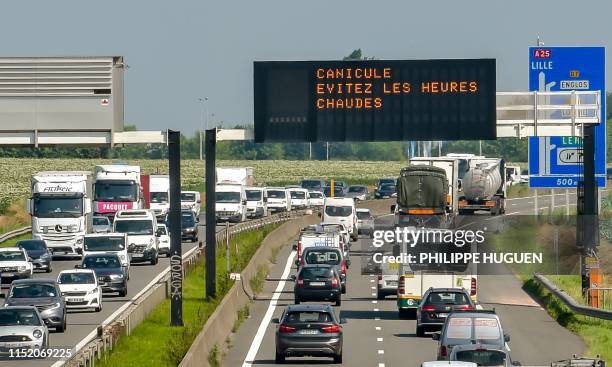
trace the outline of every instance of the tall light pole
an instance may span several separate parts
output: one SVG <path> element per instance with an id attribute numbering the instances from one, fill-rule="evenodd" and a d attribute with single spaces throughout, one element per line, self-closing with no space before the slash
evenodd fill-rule
<path id="1" fill-rule="evenodd" d="M 200 113 L 201 117 L 200 120 L 199 139 L 199 154 L 200 160 L 203 160 L 203 132 L 208 126 L 208 97 L 203 97 L 205 98 L 198 98 L 198 102 L 200 102 L 201 106 Z M 204 126 L 204 112 L 206 108 L 206 126 Z"/>

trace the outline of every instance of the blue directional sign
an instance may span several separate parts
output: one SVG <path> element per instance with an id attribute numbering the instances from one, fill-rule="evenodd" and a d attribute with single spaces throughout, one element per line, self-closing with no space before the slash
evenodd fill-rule
<path id="1" fill-rule="evenodd" d="M 595 171 L 599 187 L 605 187 L 606 159 L 605 94 L 605 47 L 529 47 L 529 90 L 534 91 L 590 91 L 601 90 L 601 124 L 596 127 L 595 142 Z M 582 142 L 580 138 L 574 137 L 529 137 L 529 186 L 533 188 L 565 188 L 576 187 L 582 174 Z"/>

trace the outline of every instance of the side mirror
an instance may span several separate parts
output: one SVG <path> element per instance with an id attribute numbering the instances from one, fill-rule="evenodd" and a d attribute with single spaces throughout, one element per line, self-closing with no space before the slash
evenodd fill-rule
<path id="1" fill-rule="evenodd" d="M 28 198 L 26 202 L 26 212 L 31 215 L 33 214 L 33 207 L 32 209 L 33 200 L 30 198 Z"/>
<path id="2" fill-rule="evenodd" d="M 73 266 L 75 267 L 73 268 L 77 269 L 81 269 L 83 267 L 79 264 L 77 264 Z"/>
<path id="3" fill-rule="evenodd" d="M 440 333 L 435 333 L 433 334 L 432 335 L 432 340 L 434 340 L 439 341 L 440 339 Z"/>
<path id="4" fill-rule="evenodd" d="M 267 197 L 264 197 L 263 200 L 264 203 L 267 203 L 268 200 Z"/>
<path id="5" fill-rule="evenodd" d="M 350 266 L 351 265 L 351 261 L 352 260 L 348 259 L 346 261 L 347 266 Z"/>
<path id="6" fill-rule="evenodd" d="M 510 340 L 510 335 L 508 334 L 504 334 L 504 340 L 505 342 L 509 342 Z"/>
<path id="7" fill-rule="evenodd" d="M 394 213 L 396 208 L 396 204 L 394 204 L 390 206 L 390 213 Z"/>
<path id="8" fill-rule="evenodd" d="M 320 219 L 322 217 L 322 213 L 320 212 L 318 212 L 317 215 Z"/>
<path id="9" fill-rule="evenodd" d="M 271 321 L 271 323 L 275 324 L 279 324 L 280 322 L 279 318 L 273 318 Z"/>
<path id="10" fill-rule="evenodd" d="M 159 228 L 156 232 L 156 237 L 160 237 L 162 234 L 161 228 L 160 230 Z"/>
<path id="11" fill-rule="evenodd" d="M 84 207 L 84 212 L 88 214 L 92 212 L 91 201 L 86 199 Z"/>
<path id="12" fill-rule="evenodd" d="M 292 250 L 295 250 L 293 251 L 297 250 L 297 245 L 298 244 L 294 243 L 292 245 Z"/>
<path id="13" fill-rule="evenodd" d="M 245 199 L 243 200 L 242 201 L 242 205 L 246 205 L 247 204 L 247 200 Z"/>
<path id="14" fill-rule="evenodd" d="M 295 260 L 294 264 L 297 266 L 299 266 L 299 260 Z"/>
<path id="15" fill-rule="evenodd" d="M 346 324 L 347 322 L 348 321 L 344 318 L 341 318 L 340 320 L 340 324 Z"/>
<path id="16" fill-rule="evenodd" d="M 28 257 L 28 261 L 31 262 L 34 260 L 30 257 Z"/>
<path id="17" fill-rule="evenodd" d="M 290 279 L 292 280 L 290 281 L 295 281 L 296 280 L 296 276 L 295 275 L 291 275 Z"/>

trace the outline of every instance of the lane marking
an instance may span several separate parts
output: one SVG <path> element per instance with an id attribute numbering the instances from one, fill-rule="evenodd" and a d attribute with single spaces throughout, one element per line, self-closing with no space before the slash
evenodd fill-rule
<path id="1" fill-rule="evenodd" d="M 374 286 L 371 287 L 372 290 L 376 290 L 376 287 Z"/>
<path id="2" fill-rule="evenodd" d="M 377 340 L 377 342 L 383 342 L 383 338 L 382 337 L 378 337 Z"/>
<path id="3" fill-rule="evenodd" d="M 372 293 L 372 296 L 376 296 L 377 294 L 376 293 Z"/>
<path id="4" fill-rule="evenodd" d="M 379 312 L 379 309 L 378 308 L 374 308 L 373 311 L 375 312 Z"/>
<path id="5" fill-rule="evenodd" d="M 383 363 L 378 363 L 378 367 L 385 367 L 385 364 Z"/>
<path id="6" fill-rule="evenodd" d="M 296 251 L 292 251 L 288 258 L 283 272 L 281 278 L 271 299 L 267 310 L 259 326 L 256 334 L 251 345 L 243 363 L 241 367 L 250 367 L 254 361 L 258 352 L 266 332 L 267 328 L 270 323 L 277 305 L 277 302 L 286 283 L 286 280 L 289 275 L 293 261 L 296 255 Z"/>
<path id="7" fill-rule="evenodd" d="M 383 329 L 379 326 L 377 326 L 376 325 L 375 330 L 380 331 Z"/>
<path id="8" fill-rule="evenodd" d="M 478 304 L 476 306 L 477 311 L 478 310 L 483 310 L 484 309 L 482 305 Z"/>
<path id="9" fill-rule="evenodd" d="M 379 321 L 380 319 L 380 317 L 375 317 L 374 319 L 375 321 Z"/>
<path id="10" fill-rule="evenodd" d="M 380 355 L 384 354 L 384 350 L 378 350 L 378 354 Z"/>
<path id="11" fill-rule="evenodd" d="M 377 304 L 377 300 L 372 300 L 373 305 L 374 304 Z"/>
<path id="12" fill-rule="evenodd" d="M 373 279 L 371 279 L 370 282 L 373 283 L 376 281 Z"/>

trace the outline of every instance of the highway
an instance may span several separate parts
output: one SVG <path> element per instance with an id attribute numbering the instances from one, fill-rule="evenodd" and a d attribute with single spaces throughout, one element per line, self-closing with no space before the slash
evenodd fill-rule
<path id="1" fill-rule="evenodd" d="M 362 238 L 352 245 L 351 267 L 348 271 L 347 294 L 343 295 L 342 307 L 335 307 L 338 317 L 347 319 L 347 324 L 343 325 L 344 345 L 343 350 L 344 366 L 418 366 L 425 361 L 435 360 L 437 344 L 427 333 L 425 338 L 415 336 L 415 320 L 399 319 L 394 296 L 381 301 L 376 299 L 376 276 L 361 274 L 361 257 L 356 255 L 367 248 L 369 239 Z M 479 301 L 484 309 L 495 307 L 505 329 L 511 336 L 510 346 L 513 359 L 525 365 L 547 365 L 552 361 L 571 357 L 573 353 L 581 355 L 587 348 L 581 339 L 556 323 L 534 300 L 522 290 L 520 282 L 511 275 L 480 275 L 479 280 Z M 279 317 L 285 305 L 293 303 L 293 284 L 288 277 L 296 272 L 293 263 L 294 254 L 287 245 L 278 256 L 277 265 L 273 268 L 263 292 L 251 306 L 251 317 L 247 319 L 232 340 L 232 347 L 223 361 L 223 366 L 274 366 L 275 344 L 275 325 L 270 323 L 270 318 Z M 532 214 L 534 206 L 533 197 L 507 200 L 507 215 Z M 330 358 L 289 358 L 287 363 L 293 365 L 333 364 Z M 477 215 L 472 217 L 464 217 L 463 227 L 485 222 L 493 224 L 504 216 L 493 217 Z M 392 216 L 384 215 L 376 219 L 376 227 L 389 227 L 392 223 Z M 550 196 L 542 196 L 538 201 L 540 209 L 550 206 Z M 555 196 L 555 206 L 565 205 L 565 194 Z M 575 203 L 575 194 L 570 194 L 570 204 Z M 278 296 L 277 305 L 269 301 Z"/>

